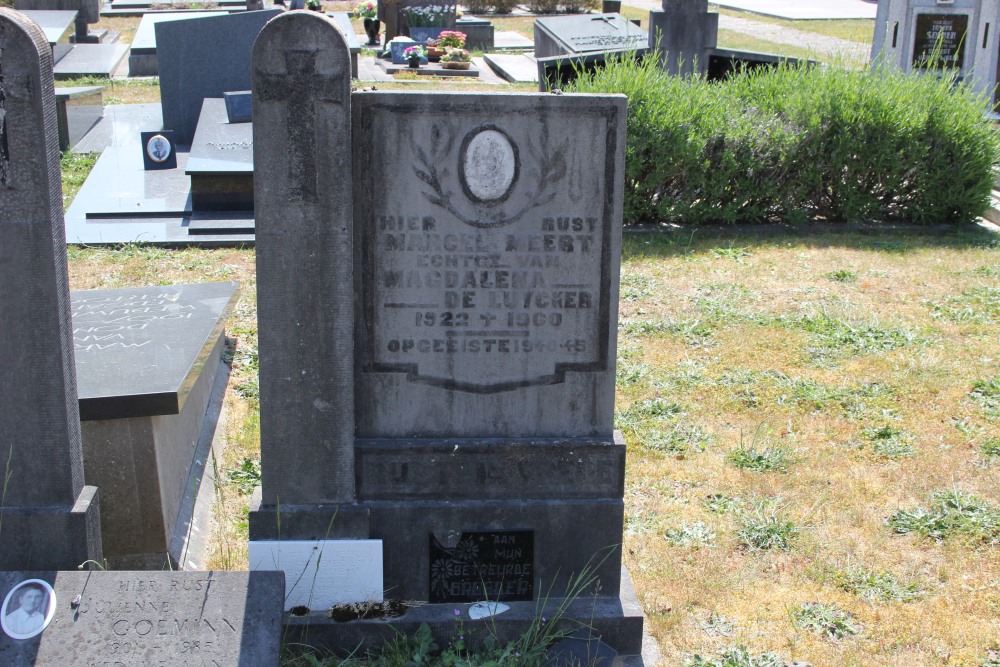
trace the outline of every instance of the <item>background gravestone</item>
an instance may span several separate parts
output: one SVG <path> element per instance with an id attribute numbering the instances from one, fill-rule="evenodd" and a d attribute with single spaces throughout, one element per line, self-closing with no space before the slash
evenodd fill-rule
<path id="1" fill-rule="evenodd" d="M 917 71 L 929 68 L 955 70 L 960 77 L 968 79 L 975 91 L 991 96 L 995 103 L 1000 49 L 1000 7 L 996 2 L 982 3 L 972 0 L 956 0 L 947 3 L 934 0 L 879 0 L 871 53 L 872 61 L 898 68 L 905 72 Z M 936 51 L 938 56 L 935 61 L 931 57 Z"/>
<path id="2" fill-rule="evenodd" d="M 66 11 L 70 10 L 78 12 L 76 19 L 76 33 L 71 40 L 79 43 L 100 41 L 97 37 L 89 35 L 88 25 L 98 23 L 100 19 L 100 0 L 15 0 L 15 8 L 19 10 L 59 10 Z"/>
<path id="3" fill-rule="evenodd" d="M 193 139 L 202 102 L 206 98 L 222 98 L 226 92 L 250 89 L 251 82 L 251 53 L 254 41 L 265 23 L 282 13 L 282 9 L 275 9 L 161 22 L 155 25 L 156 46 L 160 81 L 163 128 L 175 130 L 178 144 L 190 144 Z"/>
<path id="4" fill-rule="evenodd" d="M 708 0 L 662 0 L 662 10 L 650 11 L 649 32 L 649 45 L 659 50 L 660 68 L 673 75 L 687 75 L 705 72 L 708 65 L 710 51 L 717 45 L 719 14 L 708 11 Z"/>
<path id="5" fill-rule="evenodd" d="M 102 559 L 96 487 L 85 486 L 73 350 L 57 136 L 51 50 L 40 28 L 12 9 L 0 8 L 0 342 L 0 456 L 6 463 L 0 519 L 0 569 L 75 568 L 88 559 Z"/>

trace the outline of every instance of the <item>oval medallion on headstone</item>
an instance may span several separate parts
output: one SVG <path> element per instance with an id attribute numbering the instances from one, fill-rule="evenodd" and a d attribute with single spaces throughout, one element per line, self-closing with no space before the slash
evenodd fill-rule
<path id="1" fill-rule="evenodd" d="M 156 134 L 150 138 L 146 145 L 146 153 L 151 160 L 157 163 L 161 163 L 167 160 L 172 152 L 172 148 L 169 140 L 161 134 Z"/>
<path id="2" fill-rule="evenodd" d="M 518 157 L 516 147 L 504 132 L 494 127 L 485 127 L 472 132 L 463 141 L 460 163 L 461 180 L 467 196 L 477 202 L 493 202 L 505 200 L 518 177 Z"/>

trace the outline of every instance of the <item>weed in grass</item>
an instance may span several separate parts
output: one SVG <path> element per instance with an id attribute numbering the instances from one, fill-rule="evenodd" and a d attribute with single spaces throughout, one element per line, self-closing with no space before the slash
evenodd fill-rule
<path id="1" fill-rule="evenodd" d="M 653 296 L 654 281 L 650 278 L 639 274 L 624 273 L 621 277 L 620 294 L 621 301 L 638 301 Z"/>
<path id="2" fill-rule="evenodd" d="M 824 363 L 845 356 L 853 356 L 891 351 L 908 346 L 916 342 L 917 338 L 912 332 L 904 328 L 886 329 L 875 323 L 854 324 L 831 316 L 824 312 L 814 316 L 807 316 L 795 318 L 777 318 L 776 322 L 781 325 L 805 331 L 811 335 L 815 344 L 807 348 L 815 363 Z"/>
<path id="3" fill-rule="evenodd" d="M 702 506 L 707 510 L 716 514 L 725 514 L 743 507 L 744 501 L 738 497 L 729 496 L 722 494 L 711 494 L 701 501 Z"/>
<path id="4" fill-rule="evenodd" d="M 645 363 L 619 358 L 616 367 L 616 377 L 619 384 L 626 386 L 636 384 L 640 382 L 651 373 L 651 368 Z"/>
<path id="5" fill-rule="evenodd" d="M 955 536 L 963 536 L 980 540 L 992 545 L 1000 544 L 1000 509 L 977 497 L 955 489 L 948 491 L 937 491 L 932 496 L 932 503 L 930 507 L 917 507 L 911 510 L 899 510 L 886 520 L 888 527 L 896 534 L 915 533 L 922 536 L 940 541 Z"/>
<path id="6" fill-rule="evenodd" d="M 633 404 L 622 412 L 616 414 L 615 421 L 617 428 L 628 428 L 634 430 L 639 426 L 642 421 L 649 419 L 673 418 L 683 413 L 683 408 L 678 404 L 657 396 Z"/>
<path id="7" fill-rule="evenodd" d="M 848 283 L 852 283 L 857 281 L 858 275 L 856 271 L 841 269 L 825 272 L 824 277 L 828 280 L 833 282 Z"/>
<path id="8" fill-rule="evenodd" d="M 728 258 L 736 261 L 740 261 L 751 255 L 750 248 L 730 245 L 726 247 L 715 247 L 711 249 L 711 253 L 718 258 Z"/>
<path id="9" fill-rule="evenodd" d="M 809 602 L 804 604 L 792 613 L 793 623 L 799 628 L 820 634 L 828 639 L 836 641 L 859 634 L 862 630 L 861 626 L 857 624 L 850 613 L 841 610 L 834 604 L 827 605 L 817 602 Z"/>
<path id="10" fill-rule="evenodd" d="M 735 536 L 738 542 L 744 547 L 751 550 L 769 550 L 774 549 L 789 550 L 800 532 L 793 522 L 787 519 L 780 511 L 775 503 L 758 502 L 750 509 L 741 511 L 737 517 L 738 525 Z"/>
<path id="11" fill-rule="evenodd" d="M 980 450 L 985 458 L 989 461 L 1000 460 L 1000 438 L 993 438 L 980 444 Z"/>
<path id="12" fill-rule="evenodd" d="M 716 328 L 700 319 L 683 319 L 681 320 L 637 320 L 625 321 L 620 324 L 620 329 L 624 334 L 640 336 L 668 335 L 680 337 L 688 345 L 701 348 L 710 346 L 716 333 Z"/>
<path id="13" fill-rule="evenodd" d="M 711 612 L 707 621 L 701 622 L 700 625 L 705 634 L 715 637 L 730 637 L 734 636 L 737 628 L 736 624 L 733 620 L 715 612 Z"/>
<path id="14" fill-rule="evenodd" d="M 887 424 L 880 426 L 872 426 L 862 429 L 861 435 L 872 447 L 873 454 L 878 458 L 893 460 L 913 455 L 914 451 L 912 443 L 913 437 L 911 433 L 895 428 Z"/>
<path id="15" fill-rule="evenodd" d="M 792 449 L 782 445 L 771 445 L 757 446 L 760 435 L 759 427 L 750 442 L 746 442 L 743 434 L 741 432 L 740 445 L 729 452 L 726 458 L 731 463 L 738 468 L 758 472 L 786 472 L 792 460 Z"/>
<path id="16" fill-rule="evenodd" d="M 835 573 L 835 579 L 839 587 L 845 591 L 856 595 L 869 602 L 911 602 L 922 597 L 923 593 L 915 583 L 905 584 L 898 581 L 891 573 L 868 568 L 858 565 L 851 565 Z"/>
<path id="17" fill-rule="evenodd" d="M 1000 265 L 986 265 L 975 268 L 972 272 L 973 275 L 990 278 L 1000 278 Z"/>
<path id="18" fill-rule="evenodd" d="M 951 297 L 940 303 L 936 302 L 931 304 L 932 317 L 960 323 L 979 324 L 994 324 L 1000 321 L 1000 288 L 981 286 L 964 291 L 960 297 Z"/>
<path id="19" fill-rule="evenodd" d="M 677 421 L 667 430 L 654 430 L 648 433 L 642 440 L 642 444 L 648 448 L 657 451 L 673 454 L 683 454 L 704 451 L 707 445 L 713 441 L 714 437 L 697 426 Z"/>
<path id="20" fill-rule="evenodd" d="M 712 546 L 717 534 L 704 522 L 696 522 L 691 524 L 683 524 L 679 527 L 667 529 L 664 534 L 664 539 L 670 544 L 674 546 L 696 548 Z"/>
<path id="21" fill-rule="evenodd" d="M 786 663 L 776 654 L 770 651 L 758 654 L 753 654 L 743 646 L 728 647 L 720 653 L 717 658 L 704 658 L 697 654 L 685 661 L 685 667 L 786 667 Z"/>
<path id="22" fill-rule="evenodd" d="M 632 534 L 641 534 L 659 531 L 661 520 L 660 516 L 652 512 L 629 513 L 625 519 L 625 531 Z"/>
<path id="23" fill-rule="evenodd" d="M 977 380 L 973 382 L 972 388 L 969 392 L 969 396 L 983 411 L 986 416 L 992 418 L 1000 418 L 1000 374 L 983 380 Z"/>
<path id="24" fill-rule="evenodd" d="M 255 487 L 260 485 L 261 475 L 260 459 L 244 458 L 241 462 L 238 468 L 231 469 L 226 472 L 226 480 L 238 489 L 242 494 L 247 495 L 251 493 Z"/>

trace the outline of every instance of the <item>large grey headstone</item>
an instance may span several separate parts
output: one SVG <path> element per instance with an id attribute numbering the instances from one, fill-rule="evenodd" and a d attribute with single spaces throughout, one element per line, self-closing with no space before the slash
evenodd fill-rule
<path id="1" fill-rule="evenodd" d="M 589 566 L 600 581 L 601 621 L 623 618 L 621 562 L 625 445 L 613 429 L 618 277 L 621 245 L 626 99 L 616 95 L 515 95 L 348 92 L 348 49 L 324 17 L 292 12 L 266 25 L 254 48 L 254 108 L 261 413 L 262 488 L 253 499 L 250 516 L 251 551 L 272 553 L 347 538 L 380 542 L 383 588 L 394 597 L 447 605 L 486 598 L 533 603 Z M 632 617 L 610 645 L 638 647 L 642 620 Z M 315 612 L 309 628 L 328 623 Z"/>
<path id="2" fill-rule="evenodd" d="M 62 203 L 51 50 L 41 30 L 14 10 L 0 8 L 0 407 L 0 460 L 6 461 L 0 539 L 0 569 L 45 568 L 74 568 L 88 559 L 101 559 L 100 534 L 96 489 L 85 485 L 73 350 Z"/>
<path id="3" fill-rule="evenodd" d="M 662 0 L 662 10 L 650 11 L 649 32 L 649 47 L 658 49 L 661 68 L 673 75 L 687 75 L 706 72 L 710 51 L 717 45 L 719 14 L 708 11 L 707 0 Z"/>
<path id="4" fill-rule="evenodd" d="M 175 130 L 178 143 L 190 144 L 193 139 L 202 101 L 206 98 L 221 98 L 225 92 L 249 89 L 251 84 L 251 53 L 254 41 L 265 23 L 283 12 L 279 9 L 161 22 L 155 25 L 156 46 L 160 81 L 163 128 Z"/>
<path id="5" fill-rule="evenodd" d="M 996 100 L 997 65 L 1000 58 L 1000 32 L 996 28 L 1000 20 L 1000 4 L 994 0 L 955 0 L 948 2 L 933 0 L 879 0 L 871 52 L 873 62 L 889 65 L 907 72 L 931 68 L 939 70 L 953 70 L 970 84 L 973 89 Z"/>
<path id="6" fill-rule="evenodd" d="M 57 666 L 146 667 L 164 665 L 194 667 L 278 667 L 282 627 L 283 573 L 275 571 L 241 572 L 100 571 L 94 572 L 0 571 L 0 600 L 25 581 L 36 579 L 43 593 L 41 610 L 52 611 L 48 624 L 35 636 L 16 640 L 0 630 L 0 664 L 12 667 Z M 2 612 L 15 612 L 18 605 L 11 603 Z"/>

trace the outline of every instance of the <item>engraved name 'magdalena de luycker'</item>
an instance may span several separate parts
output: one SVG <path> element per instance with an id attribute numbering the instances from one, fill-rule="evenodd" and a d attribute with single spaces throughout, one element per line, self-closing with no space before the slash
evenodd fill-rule
<path id="1" fill-rule="evenodd" d="M 562 381 L 565 371 L 605 368 L 606 350 L 606 290 L 600 289 L 607 262 L 605 208 L 587 203 L 604 200 L 604 185 L 595 178 L 585 183 L 584 170 L 574 167 L 575 148 L 567 135 L 557 137 L 545 122 L 517 128 L 484 123 L 453 135 L 444 124 L 428 127 L 429 144 L 411 140 L 412 170 L 420 181 L 422 197 L 408 203 L 408 212 L 376 204 L 374 220 L 374 371 L 406 371 L 409 380 L 467 392 L 490 393 Z"/>

